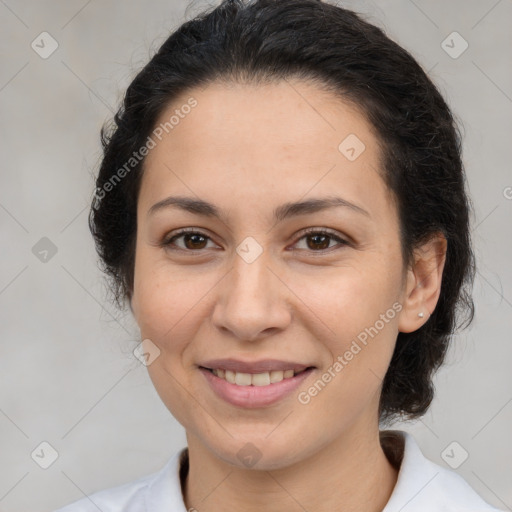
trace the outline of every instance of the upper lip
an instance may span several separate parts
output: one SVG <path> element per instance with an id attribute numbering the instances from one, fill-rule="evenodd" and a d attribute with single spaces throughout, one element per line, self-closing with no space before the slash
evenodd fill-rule
<path id="1" fill-rule="evenodd" d="M 273 359 L 267 359 L 255 361 L 244 361 L 232 359 L 215 359 L 202 362 L 199 366 L 209 369 L 219 369 L 228 370 L 241 373 L 251 373 L 251 374 L 268 372 L 273 371 L 281 371 L 292 370 L 298 372 L 312 366 L 296 362 Z"/>

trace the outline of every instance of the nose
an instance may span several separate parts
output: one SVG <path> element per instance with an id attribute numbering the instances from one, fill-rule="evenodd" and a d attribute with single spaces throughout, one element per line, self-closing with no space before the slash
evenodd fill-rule
<path id="1" fill-rule="evenodd" d="M 216 288 L 217 295 L 212 317 L 213 324 L 224 333 L 229 332 L 234 338 L 244 341 L 258 341 L 268 336 L 277 334 L 288 326 L 292 317 L 290 300 L 293 295 L 278 272 L 270 268 L 270 262 L 264 251 L 256 260 L 249 263 L 237 254 L 234 259 L 234 266 Z"/>

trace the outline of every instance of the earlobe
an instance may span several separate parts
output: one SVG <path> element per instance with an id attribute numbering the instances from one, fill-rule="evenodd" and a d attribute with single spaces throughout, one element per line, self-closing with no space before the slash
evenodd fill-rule
<path id="1" fill-rule="evenodd" d="M 447 241 L 443 233 L 437 233 L 414 251 L 414 265 L 408 269 L 405 290 L 398 325 L 399 331 L 406 333 L 416 331 L 426 322 L 434 310 L 440 295 L 443 271 L 446 259 Z"/>

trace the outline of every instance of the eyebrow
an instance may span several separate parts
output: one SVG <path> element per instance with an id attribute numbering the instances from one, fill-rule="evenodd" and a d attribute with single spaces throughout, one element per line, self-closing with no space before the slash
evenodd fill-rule
<path id="1" fill-rule="evenodd" d="M 291 202 L 285 203 L 274 210 L 273 215 L 274 220 L 278 222 L 285 219 L 305 214 L 309 214 L 337 207 L 345 207 L 371 218 L 370 213 L 363 208 L 340 197 L 334 197 L 330 196 L 322 198 L 315 198 L 297 202 Z M 224 218 L 221 211 L 213 204 L 201 199 L 178 196 L 170 196 L 154 204 L 148 211 L 148 215 L 152 215 L 161 210 L 172 207 L 178 208 L 193 214 L 209 217 L 214 217 L 220 219 Z"/>

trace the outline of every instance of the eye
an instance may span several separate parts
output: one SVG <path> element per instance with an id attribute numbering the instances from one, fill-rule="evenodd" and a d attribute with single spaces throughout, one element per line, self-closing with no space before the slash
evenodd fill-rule
<path id="1" fill-rule="evenodd" d="M 303 237 L 299 238 L 298 242 L 304 239 L 306 240 L 306 250 L 311 250 L 314 252 L 321 252 L 331 248 L 329 246 L 331 241 L 337 241 L 339 246 L 349 245 L 349 242 L 343 239 L 333 232 L 329 230 L 316 228 L 310 228 L 303 233 Z"/>
<path id="2" fill-rule="evenodd" d="M 191 252 L 197 252 L 207 248 L 205 245 L 212 239 L 205 234 L 192 228 L 185 228 L 180 230 L 171 237 L 164 240 L 161 245 L 172 250 L 181 250 Z M 349 245 L 349 243 L 330 230 L 315 228 L 310 228 L 305 231 L 296 244 L 305 238 L 306 242 L 306 250 L 310 250 L 313 252 L 321 252 L 333 248 L 329 245 L 333 240 L 338 242 L 338 246 Z M 183 246 L 179 246 L 175 241 L 183 239 Z"/>
<path id="3" fill-rule="evenodd" d="M 162 246 L 172 249 L 188 251 L 199 250 L 205 249 L 205 245 L 210 238 L 205 234 L 192 228 L 184 228 L 171 237 L 166 239 L 162 242 Z M 176 246 L 175 241 L 180 239 L 183 238 L 184 247 L 182 246 Z"/>

